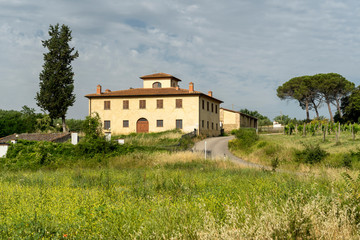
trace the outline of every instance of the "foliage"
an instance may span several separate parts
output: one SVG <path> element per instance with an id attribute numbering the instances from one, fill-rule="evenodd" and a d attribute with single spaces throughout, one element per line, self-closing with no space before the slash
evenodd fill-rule
<path id="1" fill-rule="evenodd" d="M 317 108 L 320 104 L 321 98 L 320 100 L 319 95 L 316 89 L 316 83 L 311 76 L 302 76 L 296 77 L 291 79 L 283 84 L 283 85 L 278 87 L 277 92 L 277 96 L 282 100 L 297 100 L 302 108 L 306 110 L 306 117 L 307 121 L 310 121 L 309 114 L 309 110 L 312 106 L 317 112 Z"/>
<path id="2" fill-rule="evenodd" d="M 69 143 L 64 143 L 42 142 L 19 140 L 17 144 L 11 144 L 6 156 L 8 157 L 0 161 L 0 167 L 13 170 L 26 169 L 31 169 L 33 170 L 45 168 L 56 168 L 64 166 L 71 166 L 81 161 L 88 162 L 84 165 L 98 165 L 112 157 L 121 156 L 135 152 L 150 154 L 154 152 L 171 152 L 188 149 L 193 144 L 193 140 L 189 137 L 180 138 L 181 136 L 178 130 L 157 133 L 139 134 L 130 134 L 138 136 L 137 140 L 131 140 L 131 136 L 122 136 L 125 140 L 125 144 L 121 145 L 114 141 L 107 141 L 102 137 L 96 136 L 82 138 L 76 146 Z"/>
<path id="3" fill-rule="evenodd" d="M 344 172 L 342 175 L 345 182 L 345 187 L 347 195 L 345 197 L 344 206 L 345 204 L 348 208 L 348 212 L 351 217 L 355 220 L 355 224 L 359 224 L 360 222 L 360 173 L 356 178 L 352 178 L 348 173 Z"/>
<path id="4" fill-rule="evenodd" d="M 271 165 L 272 171 L 276 171 L 276 170 L 279 165 L 280 161 L 278 157 L 274 157 L 276 158 L 272 158 L 271 161 Z"/>
<path id="5" fill-rule="evenodd" d="M 263 126 L 272 125 L 272 123 L 268 117 L 261 114 L 257 111 L 252 111 L 245 108 L 246 109 L 240 109 L 239 112 L 250 115 L 251 116 L 256 117 L 258 120 L 258 126 Z"/>
<path id="6" fill-rule="evenodd" d="M 91 140 L 96 139 L 103 137 L 103 134 L 101 121 L 100 117 L 98 113 L 93 113 L 93 114 L 86 117 L 82 124 L 82 129 L 85 135 L 85 137 L 87 140 Z"/>
<path id="7" fill-rule="evenodd" d="M 295 151 L 295 160 L 298 162 L 312 164 L 318 163 L 322 161 L 328 154 L 325 150 L 321 149 L 319 145 L 318 144 L 316 145 L 304 145 L 305 149 L 303 150 L 299 150 Z"/>
<path id="8" fill-rule="evenodd" d="M 0 110 L 0 137 L 2 137 L 16 133 L 20 133 L 33 132 L 37 130 L 37 121 L 45 117 L 44 115 L 35 113 L 34 109 L 30 108 L 25 105 L 21 111 L 7 110 Z"/>
<path id="9" fill-rule="evenodd" d="M 233 130 L 231 133 L 235 135 L 236 139 L 233 140 L 229 142 L 229 148 L 235 150 L 239 149 L 244 151 L 249 152 L 251 151 L 251 147 L 258 141 L 259 137 L 256 133 L 256 130 L 252 128 L 239 128 L 241 129 Z"/>
<path id="10" fill-rule="evenodd" d="M 18 144 L 11 144 L 9 148 L 5 159 L 3 162 L 3 167 L 14 170 L 23 169 L 30 169 L 35 170 L 44 167 L 50 167 L 54 168 L 68 164 L 72 165 L 76 163 L 76 161 L 83 159 L 92 159 L 102 161 L 112 156 L 118 156 L 130 153 L 136 151 L 146 151 L 151 152 L 151 149 L 139 146 L 121 145 L 114 142 L 108 142 L 101 138 L 100 138 L 89 141 L 80 141 L 76 146 L 69 143 L 57 143 L 41 141 L 39 142 L 34 141 L 18 140 Z"/>
<path id="11" fill-rule="evenodd" d="M 83 127 L 84 120 L 80 119 L 66 119 L 66 123 L 67 129 L 71 132 L 81 132 L 83 131 L 82 127 Z M 56 119 L 54 122 L 54 124 L 56 127 L 61 125 L 61 119 Z"/>
<path id="12" fill-rule="evenodd" d="M 345 122 L 358 123 L 360 118 L 360 86 L 358 86 L 350 95 L 342 98 L 342 102 L 341 109 L 343 113 L 343 121 Z"/>
<path id="13" fill-rule="evenodd" d="M 312 76 L 303 76 L 295 77 L 286 82 L 281 86 L 278 87 L 277 92 L 277 96 L 282 100 L 297 100 L 301 108 L 306 110 L 306 118 L 308 122 L 310 121 L 309 114 L 309 110 L 315 110 L 317 118 L 319 118 L 318 108 L 322 106 L 323 99 L 328 106 L 331 121 L 333 121 L 333 117 L 330 105 L 333 104 L 336 106 L 341 118 L 341 112 L 340 107 L 342 99 L 350 94 L 354 87 L 354 83 L 347 80 L 339 74 L 335 73 L 328 73 L 324 74 L 323 73 Z"/>
<path id="14" fill-rule="evenodd" d="M 239 140 L 240 140 L 242 144 L 246 147 L 252 146 L 259 138 L 260 137 L 256 134 L 256 130 L 252 128 L 240 128 L 235 131 L 235 137 Z"/>
<path id="15" fill-rule="evenodd" d="M 71 31 L 69 27 L 65 25 L 60 26 L 57 24 L 54 26 L 50 25 L 49 30 L 50 39 L 42 41 L 43 47 L 47 48 L 49 52 L 44 54 L 44 60 L 43 69 L 39 77 L 40 81 L 39 85 L 40 89 L 35 98 L 38 106 L 45 111 L 49 111 L 49 115 L 52 120 L 59 118 L 61 118 L 63 123 L 63 131 L 65 131 L 65 117 L 68 107 L 72 106 L 75 101 L 75 95 L 73 94 L 74 86 L 74 82 L 73 78 L 74 74 L 72 70 L 71 62 L 79 56 L 78 52 L 73 53 L 74 48 L 69 46 L 69 42 L 72 40 Z"/>

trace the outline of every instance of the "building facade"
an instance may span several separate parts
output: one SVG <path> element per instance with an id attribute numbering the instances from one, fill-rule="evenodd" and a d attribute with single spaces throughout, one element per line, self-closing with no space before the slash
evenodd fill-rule
<path id="1" fill-rule="evenodd" d="M 177 128 L 185 132 L 190 132 L 196 130 L 197 134 L 201 134 L 211 136 L 218 136 L 220 133 L 220 105 L 221 101 L 213 97 L 211 90 L 207 95 L 194 90 L 194 84 L 190 83 L 188 89 L 181 89 L 179 86 L 180 79 L 168 74 L 162 73 L 154 74 L 141 77 L 143 81 L 143 88 L 130 89 L 115 91 L 111 91 L 107 89 L 103 92 L 99 84 L 96 93 L 85 95 L 89 100 L 89 114 L 97 112 L 101 118 L 104 130 L 116 134 L 126 134 L 134 132 L 158 132 Z"/>
<path id="2" fill-rule="evenodd" d="M 257 118 L 254 117 L 240 112 L 227 109 L 223 108 L 220 108 L 220 121 L 224 130 L 224 131 L 228 132 L 234 129 L 245 128 L 257 128 L 258 127 Z"/>

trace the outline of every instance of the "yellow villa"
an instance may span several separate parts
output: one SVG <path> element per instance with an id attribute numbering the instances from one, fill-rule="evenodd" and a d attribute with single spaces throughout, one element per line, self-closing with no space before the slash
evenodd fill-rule
<path id="1" fill-rule="evenodd" d="M 216 136 L 220 135 L 220 104 L 223 102 L 213 97 L 212 90 L 205 94 L 194 90 L 194 84 L 190 81 L 188 89 L 183 89 L 179 87 L 180 79 L 165 73 L 157 73 L 140 77 L 143 81 L 143 88 L 139 88 L 115 91 L 111 91 L 107 89 L 103 92 L 102 87 L 98 84 L 96 93 L 85 95 L 89 100 L 89 114 L 97 112 L 102 120 L 104 130 L 116 134 L 125 134 L 133 132 L 158 132 L 177 128 L 185 132 L 190 132 L 195 130 L 197 134 L 212 136 Z"/>
<path id="2" fill-rule="evenodd" d="M 241 112 L 235 111 L 228 109 L 224 108 L 220 108 L 220 120 L 222 127 L 223 128 L 225 132 L 229 132 L 234 129 L 245 128 L 253 128 L 257 129 L 258 127 L 258 119 L 255 117 L 245 114 Z"/>

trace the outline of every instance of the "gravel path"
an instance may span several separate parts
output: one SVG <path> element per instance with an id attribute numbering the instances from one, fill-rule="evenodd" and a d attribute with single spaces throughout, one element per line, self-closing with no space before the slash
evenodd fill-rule
<path id="1" fill-rule="evenodd" d="M 230 152 L 228 148 L 228 141 L 234 138 L 234 136 L 229 136 L 227 137 L 218 137 L 208 138 L 196 143 L 194 147 L 193 146 L 193 151 L 202 152 L 204 152 L 204 157 L 205 155 L 205 143 L 206 141 L 207 157 L 207 158 L 216 159 L 223 158 L 227 158 L 240 164 L 250 167 L 269 169 L 270 168 L 263 165 L 262 165 L 246 161 L 235 156 Z"/>

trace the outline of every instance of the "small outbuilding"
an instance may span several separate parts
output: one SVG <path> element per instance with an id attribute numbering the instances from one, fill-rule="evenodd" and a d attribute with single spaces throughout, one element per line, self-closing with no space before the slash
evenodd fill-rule
<path id="1" fill-rule="evenodd" d="M 7 137 L 0 138 L 0 143 L 5 143 L 14 142 L 18 140 L 40 141 L 46 141 L 59 143 L 68 141 L 71 137 L 71 133 L 66 132 L 68 133 L 30 133 L 14 134 L 6 136 Z"/>
<path id="2" fill-rule="evenodd" d="M 0 158 L 5 157 L 7 153 L 8 148 L 10 144 L 6 143 L 0 143 Z"/>
<path id="3" fill-rule="evenodd" d="M 224 131 L 228 132 L 234 129 L 245 128 L 253 128 L 257 129 L 258 127 L 258 119 L 255 117 L 242 113 L 238 111 L 235 111 L 223 108 L 220 108 L 220 121 L 224 130 Z"/>

